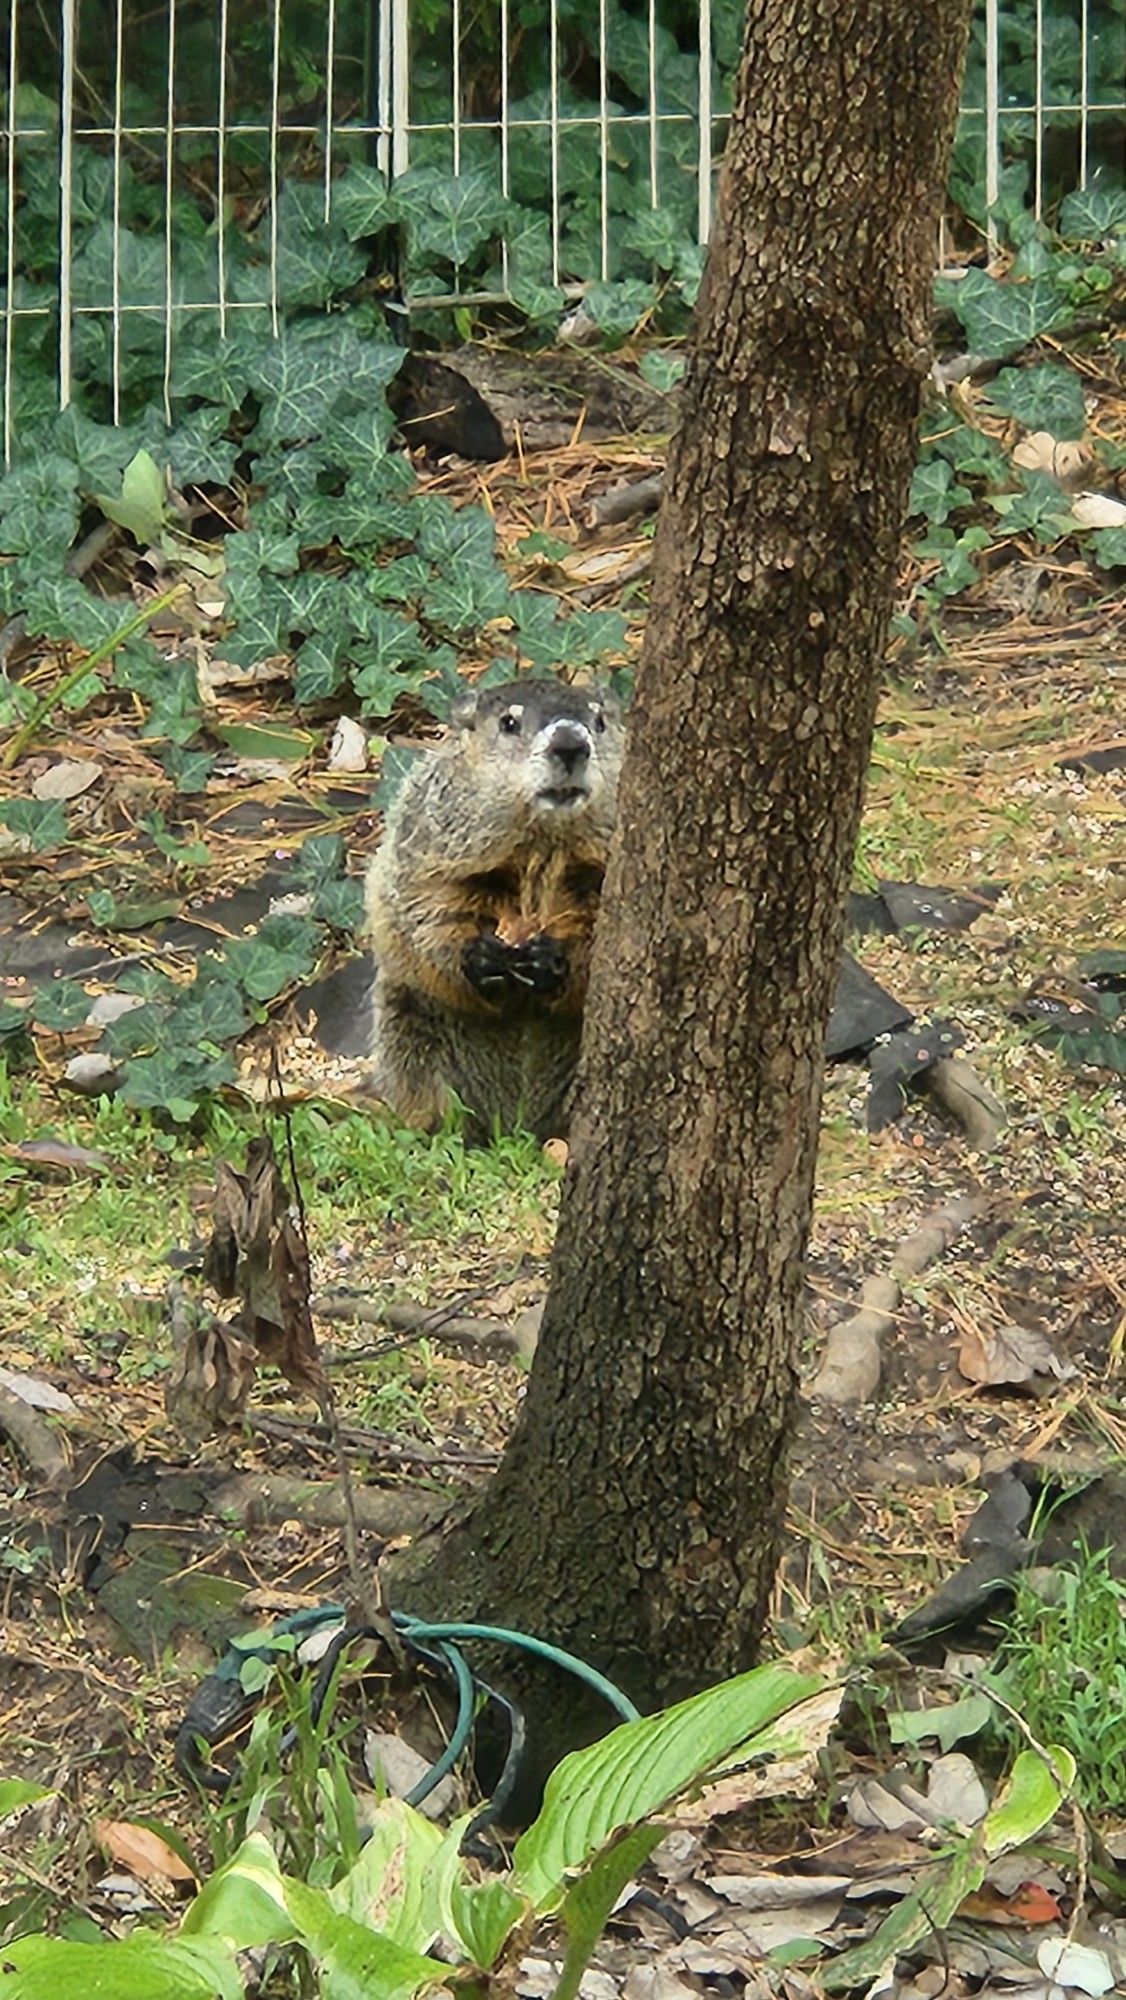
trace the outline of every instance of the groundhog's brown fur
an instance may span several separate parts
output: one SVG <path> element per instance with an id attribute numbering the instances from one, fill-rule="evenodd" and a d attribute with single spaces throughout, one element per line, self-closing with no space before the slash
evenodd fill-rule
<path id="1" fill-rule="evenodd" d="M 454 1096 L 468 1107 L 476 1134 L 522 1125 L 541 1138 L 565 1135 L 586 990 L 590 947 L 614 818 L 623 733 L 617 707 L 599 692 L 528 679 L 467 696 L 454 707 L 452 736 L 407 774 L 367 877 L 368 928 L 376 962 L 373 1047 L 375 1091 L 403 1120 L 428 1129 L 439 1123 Z"/>

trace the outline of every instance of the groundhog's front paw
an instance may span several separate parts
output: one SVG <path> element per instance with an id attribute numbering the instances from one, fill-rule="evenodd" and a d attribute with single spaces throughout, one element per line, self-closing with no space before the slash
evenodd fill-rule
<path id="1" fill-rule="evenodd" d="M 464 950 L 462 968 L 467 981 L 481 997 L 494 1002 L 502 999 L 511 989 L 511 964 L 513 948 L 493 934 L 483 934 L 472 940 Z"/>
<path id="2" fill-rule="evenodd" d="M 569 969 L 567 952 L 564 946 L 545 933 L 514 949 L 515 959 L 511 972 L 513 980 L 540 996 L 549 997 L 558 993 L 567 983 Z"/>

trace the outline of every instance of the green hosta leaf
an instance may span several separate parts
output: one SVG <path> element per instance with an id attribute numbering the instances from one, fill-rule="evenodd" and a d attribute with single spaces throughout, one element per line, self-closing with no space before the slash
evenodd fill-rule
<path id="1" fill-rule="evenodd" d="M 1126 566 L 1126 527 L 1096 530 L 1091 536 L 1089 545 L 1100 568 L 1109 569 Z"/>
<path id="2" fill-rule="evenodd" d="M 265 918 L 255 936 L 228 940 L 224 947 L 223 962 L 229 975 L 251 999 L 265 1003 L 308 974 L 317 960 L 321 937 L 314 922 L 304 917 L 279 915 Z"/>
<path id="3" fill-rule="evenodd" d="M 39 988 L 33 999 L 31 1013 L 36 1024 L 46 1029 L 64 1032 L 81 1026 L 85 1022 L 92 1002 L 83 987 L 73 980 L 56 979 Z"/>
<path id="4" fill-rule="evenodd" d="M 657 1715 L 622 1724 L 599 1743 L 565 1758 L 549 1779 L 539 1817 L 516 1844 L 512 1878 L 541 1912 L 560 1903 L 568 1874 L 587 1865 L 612 1839 L 656 1816 L 690 1788 L 722 1770 L 749 1762 L 773 1724 L 824 1687 L 821 1679 L 773 1665 L 758 1668 L 686 1700 Z"/>
<path id="5" fill-rule="evenodd" d="M 386 1936 L 336 1911 L 326 1894 L 287 1877 L 285 1885 L 286 1906 L 295 1923 L 299 1936 L 320 1970 L 322 2000 L 406 2000 L 448 1982 L 450 1966 L 406 1948 Z"/>
<path id="6" fill-rule="evenodd" d="M 297 1929 L 285 1908 L 283 1879 L 270 1846 L 261 1833 L 251 1834 L 229 1861 L 206 1882 L 185 1913 L 181 1926 L 182 1936 L 217 1939 L 236 1951 L 294 1940 Z"/>
<path id="7" fill-rule="evenodd" d="M 31 799 L 14 798 L 0 803 L 0 822 L 13 834 L 28 841 L 32 852 L 37 853 L 50 851 L 64 844 L 67 837 L 67 821 L 64 803 L 60 800 L 42 801 Z"/>
<path id="8" fill-rule="evenodd" d="M 328 1894 L 335 1911 L 409 1950 L 424 1953 L 444 1927 L 447 1878 L 461 1867 L 457 1841 L 399 1799 L 383 1799 L 374 1812 L 371 1834 L 356 1864 Z"/>
<path id="9" fill-rule="evenodd" d="M 1074 1784 L 1076 1769 L 1075 1760 L 1070 1751 L 1060 1746 L 1049 1746 L 1057 1776 L 1052 1772 L 1043 1758 L 1031 1750 L 1023 1750 L 1018 1755 L 1002 1792 L 985 1819 L 982 1831 L 986 1853 L 992 1858 L 1035 1839 L 1050 1823 L 1063 1802 L 1064 1790 Z"/>
<path id="10" fill-rule="evenodd" d="M 1068 317 L 1069 309 L 1050 278 L 1043 276 L 1019 284 L 995 279 L 975 268 L 959 281 L 941 280 L 935 290 L 940 303 L 952 309 L 963 325 L 969 349 L 985 358 L 1004 358 L 1023 349 L 1037 337 L 1053 329 Z"/>
<path id="11" fill-rule="evenodd" d="M 305 760 L 313 749 L 313 738 L 306 732 L 283 723 L 275 724 L 210 724 L 210 732 L 239 758 L 264 759 L 296 764 Z"/>
<path id="12" fill-rule="evenodd" d="M 921 515 L 936 525 L 944 523 L 953 511 L 971 504 L 973 496 L 967 488 L 957 483 L 951 466 L 944 458 L 929 459 L 916 467 L 912 478 L 908 506 L 908 515 Z"/>
<path id="13" fill-rule="evenodd" d="M 568 1939 L 568 1957 L 574 1956 L 582 1966 L 588 1960 L 622 1891 L 648 1859 L 666 1829 L 659 1822 L 635 1826 L 602 1850 L 567 1890 L 559 1913 Z"/>
<path id="14" fill-rule="evenodd" d="M 141 450 L 136 453 L 124 470 L 120 497 L 95 494 L 97 505 L 108 519 L 124 529 L 140 543 L 147 544 L 157 540 L 165 521 L 167 505 L 164 479 L 157 465 L 147 451 Z"/>
<path id="15" fill-rule="evenodd" d="M 1049 473 L 1028 473 L 1022 475 L 1024 490 L 1014 494 L 992 494 L 988 501 L 1001 518 L 1006 534 L 1031 533 L 1042 546 L 1050 545 L 1076 530 L 1077 524 L 1071 513 L 1067 497 Z"/>
<path id="16" fill-rule="evenodd" d="M 977 1841 L 969 1838 L 944 1854 L 936 1855 L 926 1874 L 926 1889 L 904 1898 L 867 1941 L 819 1968 L 819 1982 L 827 1992 L 846 1992 L 869 1987 L 922 1938 L 942 1932 L 968 1894 L 979 1888 L 985 1877 L 986 1864 Z"/>
<path id="17" fill-rule="evenodd" d="M 1126 189 L 1107 187 L 1094 183 L 1085 189 L 1073 191 L 1062 200 L 1059 216 L 1059 232 L 1066 240 L 1074 242 L 1102 241 L 1126 232 Z"/>
<path id="18" fill-rule="evenodd" d="M 26 1032 L 28 1021 L 26 1011 L 0 998 L 0 1043 L 6 1039 L 14 1040 Z"/>
<path id="19" fill-rule="evenodd" d="M 530 1913 L 530 1903 L 500 1879 L 473 1884 L 456 1877 L 450 1885 L 448 1900 L 448 1923 L 460 1941 L 470 1965 L 483 1971 L 492 1967 L 512 1932 Z M 459 1826 L 458 1839 L 464 1830 Z"/>
<path id="20" fill-rule="evenodd" d="M 1086 429 L 1086 413 L 1080 380 L 1071 368 L 1053 363 L 1044 363 L 1021 369 L 1003 369 L 987 392 L 987 399 L 995 407 L 1015 418 L 1029 430 L 1042 430 L 1061 440 L 1078 439 Z"/>
<path id="21" fill-rule="evenodd" d="M 662 393 L 668 393 L 680 383 L 685 372 L 686 360 L 682 353 L 666 349 L 655 349 L 644 355 L 639 365 L 642 376 L 653 388 Z"/>
<path id="22" fill-rule="evenodd" d="M 245 1988 L 232 1952 L 218 1940 L 173 1938 L 140 1931 L 126 1938 L 90 1944 L 45 1936 L 28 1936 L 3 1946 L 3 1989 L 15 2000 L 155 2000 L 242 2000 Z"/>
<path id="23" fill-rule="evenodd" d="M 351 241 L 377 234 L 398 221 L 399 205 L 382 171 L 361 163 L 351 163 L 341 177 L 332 183 L 332 216 Z"/>
<path id="24" fill-rule="evenodd" d="M 79 518 L 79 472 L 74 462 L 60 453 L 46 452 L 0 478 L 0 553 L 13 556 L 33 552 L 41 563 L 60 562 L 69 550 L 76 535 Z"/>
<path id="25" fill-rule="evenodd" d="M 584 294 L 583 304 L 586 314 L 609 340 L 616 342 L 626 339 L 652 310 L 657 301 L 657 291 L 654 286 L 638 279 L 592 284 Z"/>
<path id="26" fill-rule="evenodd" d="M 474 169 L 455 178 L 432 166 L 421 166 L 410 170 L 395 183 L 395 196 L 407 224 L 410 262 L 427 264 L 436 259 L 458 266 L 466 264 L 473 255 L 500 232 L 508 211 L 508 202 L 500 191 L 494 173 L 484 168 Z"/>

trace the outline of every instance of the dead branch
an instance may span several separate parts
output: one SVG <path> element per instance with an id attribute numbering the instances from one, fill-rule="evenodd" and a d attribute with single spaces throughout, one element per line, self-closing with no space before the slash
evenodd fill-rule
<path id="1" fill-rule="evenodd" d="M 68 1456 L 55 1430 L 23 1399 L 7 1389 L 0 1388 L 0 1432 L 8 1438 L 23 1462 L 44 1488 L 56 1488 L 65 1484 L 70 1474 Z"/>
<path id="2" fill-rule="evenodd" d="M 534 1352 L 543 1308 L 541 1301 L 522 1311 L 511 1323 L 482 1317 L 449 1314 L 409 1302 L 381 1302 L 342 1292 L 315 1297 L 312 1311 L 317 1318 L 385 1326 L 393 1332 L 401 1332 L 493 1358 L 517 1357 L 528 1362 Z M 350 1357 L 340 1356 L 342 1364 Z"/>
<path id="3" fill-rule="evenodd" d="M 309 1481 L 277 1475 L 240 1474 L 223 1481 L 213 1494 L 213 1512 L 236 1519 L 243 1527 L 274 1526 L 298 1519 L 305 1527 L 340 1529 L 345 1525 L 345 1503 L 338 1483 L 334 1481 Z M 357 1526 L 388 1541 L 417 1535 L 440 1515 L 449 1502 L 442 1496 L 415 1491 L 364 1488 L 353 1494 Z"/>
<path id="4" fill-rule="evenodd" d="M 917 1276 L 943 1253 L 964 1225 L 986 1206 L 983 1196 L 968 1196 L 956 1200 L 932 1212 L 918 1228 L 899 1242 L 886 1275 L 869 1278 L 862 1287 L 860 1309 L 830 1329 L 821 1365 L 805 1392 L 808 1400 L 851 1406 L 871 1400 L 880 1380 L 882 1342 L 892 1327 L 902 1299 L 904 1281 Z"/>
<path id="5" fill-rule="evenodd" d="M 588 513 L 588 526 L 595 527 L 611 524 L 654 511 L 659 504 L 664 482 L 664 473 L 660 472 L 632 484 L 616 486 L 593 500 Z"/>

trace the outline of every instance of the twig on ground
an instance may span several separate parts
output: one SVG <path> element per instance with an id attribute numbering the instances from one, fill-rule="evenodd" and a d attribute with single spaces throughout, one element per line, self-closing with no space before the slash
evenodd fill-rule
<path id="1" fill-rule="evenodd" d="M 664 483 L 664 472 L 647 477 L 633 484 L 615 487 L 592 500 L 588 516 L 588 526 L 595 527 L 612 524 L 655 510 L 659 503 Z"/>
<path id="2" fill-rule="evenodd" d="M 514 1355 L 529 1361 L 535 1348 L 543 1307 L 541 1302 L 523 1310 L 511 1323 L 489 1318 L 435 1313 L 433 1309 L 408 1302 L 381 1302 L 344 1293 L 333 1293 L 313 1299 L 313 1314 L 318 1318 L 387 1326 L 394 1333 L 433 1340 L 440 1344 L 501 1357 Z M 333 1366 L 341 1366 L 364 1355 L 334 1357 Z M 404 1343 L 397 1341 L 371 1351 L 373 1355 Z"/>
<path id="3" fill-rule="evenodd" d="M 447 1445 L 430 1447 L 367 1427 L 344 1424 L 306 1423 L 296 1419 L 249 1415 L 246 1420 L 250 1429 L 260 1434 L 288 1442 L 319 1441 L 366 1452 L 378 1458 L 382 1465 L 389 1466 L 393 1463 L 421 1468 L 488 1469 L 497 1463 L 498 1453 L 484 1450 L 465 1450 Z"/>

